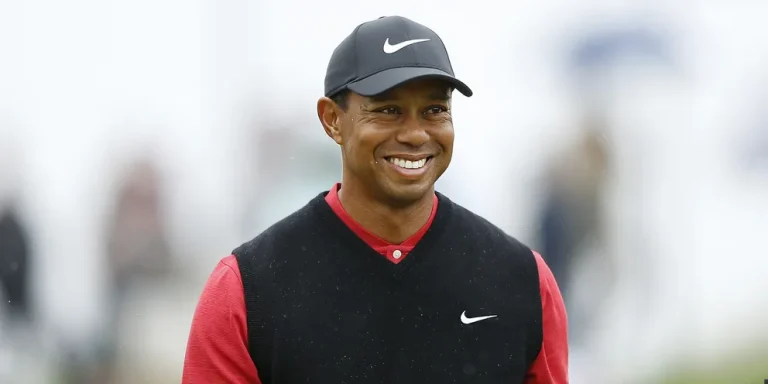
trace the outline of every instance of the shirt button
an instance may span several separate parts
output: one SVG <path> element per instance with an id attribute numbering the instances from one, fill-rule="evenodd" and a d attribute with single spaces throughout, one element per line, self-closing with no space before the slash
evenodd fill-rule
<path id="1" fill-rule="evenodd" d="M 395 250 L 393 253 L 393 257 L 396 259 L 398 259 L 402 256 L 402 252 L 399 250 Z"/>

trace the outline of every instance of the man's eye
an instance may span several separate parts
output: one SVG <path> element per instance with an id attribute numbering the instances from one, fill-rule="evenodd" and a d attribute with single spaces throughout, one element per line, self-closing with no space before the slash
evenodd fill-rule
<path id="1" fill-rule="evenodd" d="M 437 114 L 445 112 L 447 112 L 447 108 L 442 106 L 432 106 L 434 107 L 430 107 L 427 111 L 427 113 L 433 114 Z"/>
<path id="2" fill-rule="evenodd" d="M 386 114 L 395 114 L 399 113 L 399 110 L 395 107 L 388 107 L 380 109 L 379 108 L 378 112 Z"/>

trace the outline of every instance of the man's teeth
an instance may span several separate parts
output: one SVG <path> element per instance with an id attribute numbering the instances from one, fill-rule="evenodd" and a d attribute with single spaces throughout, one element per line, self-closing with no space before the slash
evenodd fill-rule
<path id="1" fill-rule="evenodd" d="M 418 169 L 423 167 L 427 163 L 427 158 L 422 159 L 414 161 L 401 159 L 397 158 L 389 158 L 389 162 L 402 168 L 411 169 Z"/>

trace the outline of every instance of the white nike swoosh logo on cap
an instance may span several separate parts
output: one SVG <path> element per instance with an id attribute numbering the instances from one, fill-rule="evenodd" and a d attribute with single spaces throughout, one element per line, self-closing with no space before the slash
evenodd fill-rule
<path id="1" fill-rule="evenodd" d="M 464 311 L 461 315 L 460 319 L 463 324 L 470 324 L 488 319 L 497 317 L 497 315 L 493 315 L 477 317 L 470 318 L 466 317 L 466 311 Z"/>
<path id="2" fill-rule="evenodd" d="M 394 53 L 410 45 L 418 43 L 423 42 L 429 41 L 431 39 L 416 39 L 404 41 L 400 43 L 393 45 L 389 44 L 389 38 L 387 38 L 384 43 L 383 50 L 385 53 L 390 54 Z"/>

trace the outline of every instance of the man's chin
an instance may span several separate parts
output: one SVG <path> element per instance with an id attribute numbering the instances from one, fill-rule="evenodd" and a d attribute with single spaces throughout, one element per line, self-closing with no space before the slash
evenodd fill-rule
<path id="1" fill-rule="evenodd" d="M 390 185 L 386 189 L 387 198 L 394 207 L 405 207 L 419 203 L 428 196 L 431 196 L 434 190 L 434 183 L 423 183 L 400 184 Z"/>

